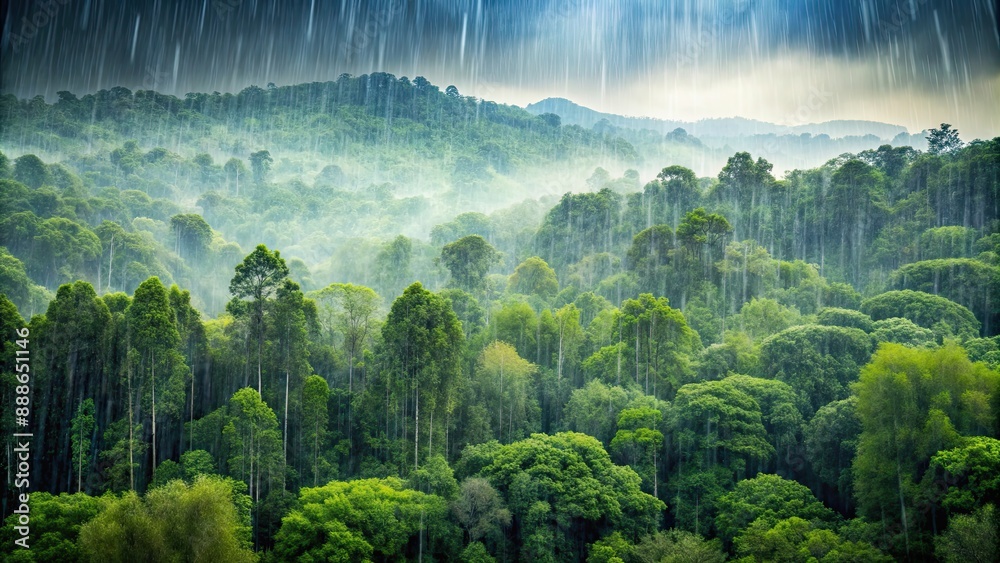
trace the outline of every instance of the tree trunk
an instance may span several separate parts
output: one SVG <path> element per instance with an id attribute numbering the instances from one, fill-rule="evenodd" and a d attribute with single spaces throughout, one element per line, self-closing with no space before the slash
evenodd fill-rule
<path id="1" fill-rule="evenodd" d="M 132 381 L 132 366 L 130 365 L 128 369 L 128 385 L 129 417 L 129 458 L 130 480 L 130 490 L 135 491 L 134 472 L 134 440 L 133 431 L 134 427 L 133 414 Z"/>
<path id="2" fill-rule="evenodd" d="M 417 380 L 414 396 L 415 402 L 415 415 L 414 438 L 414 470 L 418 470 L 418 448 L 419 426 L 419 380 Z"/>
<path id="3" fill-rule="evenodd" d="M 283 455 L 284 463 L 287 464 L 287 441 L 288 419 L 289 388 L 289 374 L 286 368 L 286 381 L 285 390 L 284 411 L 283 434 Z M 285 484 L 284 471 L 283 473 L 283 485 Z"/>
<path id="4" fill-rule="evenodd" d="M 154 472 L 156 468 L 157 450 L 156 415 L 155 382 L 155 353 L 151 351 L 151 366 L 152 404 L 152 411 L 151 415 L 152 419 L 152 460 L 153 464 L 152 468 Z"/>

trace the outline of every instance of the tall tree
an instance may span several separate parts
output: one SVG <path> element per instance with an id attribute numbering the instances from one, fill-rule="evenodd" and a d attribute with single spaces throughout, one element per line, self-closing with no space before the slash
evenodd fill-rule
<path id="1" fill-rule="evenodd" d="M 482 237 L 478 235 L 470 235 L 443 246 L 441 253 L 441 261 L 448 269 L 451 274 L 449 285 L 463 290 L 475 295 L 481 295 L 485 288 L 486 276 L 492 266 L 500 260 L 501 254 Z"/>
<path id="2" fill-rule="evenodd" d="M 152 440 L 152 468 L 156 468 L 159 449 L 162 445 L 157 443 L 157 391 L 160 392 L 161 415 L 166 414 L 172 418 L 180 414 L 183 405 L 185 379 L 189 375 L 189 371 L 177 349 L 180 339 L 176 324 L 176 318 L 168 298 L 167 291 L 158 278 L 152 277 L 139 285 L 125 314 L 128 325 L 128 336 L 131 349 L 135 351 L 134 355 L 142 382 L 140 387 L 148 392 Z"/>
<path id="3" fill-rule="evenodd" d="M 378 355 L 382 360 L 381 376 L 387 391 L 394 395 L 400 406 L 413 414 L 413 465 L 415 470 L 419 465 L 419 446 L 421 430 L 420 413 L 423 408 L 427 422 L 425 433 L 428 440 L 428 450 L 433 454 L 434 422 L 435 414 L 446 429 L 457 398 L 455 390 L 461 383 L 460 359 L 464 336 L 459 321 L 446 300 L 426 290 L 417 282 L 408 287 L 394 302 L 382 331 L 383 343 Z"/>
<path id="4" fill-rule="evenodd" d="M 271 252 L 262 243 L 235 268 L 235 275 L 230 282 L 230 292 L 236 300 L 251 299 L 253 332 L 257 338 L 257 392 L 262 394 L 262 357 L 264 334 L 264 311 L 266 301 L 275 294 L 290 271 L 277 250 Z M 243 304 L 231 302 L 227 307 L 233 312 L 239 312 Z"/>
<path id="5" fill-rule="evenodd" d="M 249 158 L 254 181 L 258 185 L 262 185 L 266 180 L 267 174 L 269 173 L 273 159 L 268 150 L 261 150 L 251 154 Z"/>
<path id="6" fill-rule="evenodd" d="M 77 477 L 77 493 L 82 492 L 83 476 L 89 471 L 91 448 L 91 440 L 95 427 L 95 408 L 93 400 L 89 398 L 80 403 L 71 425 L 72 439 L 73 470 Z"/>
<path id="7" fill-rule="evenodd" d="M 963 144 L 959 137 L 959 133 L 957 129 L 953 129 L 951 125 L 943 122 L 939 128 L 932 129 L 930 133 L 926 138 L 928 142 L 928 153 L 935 155 L 950 155 L 962 148 Z"/>

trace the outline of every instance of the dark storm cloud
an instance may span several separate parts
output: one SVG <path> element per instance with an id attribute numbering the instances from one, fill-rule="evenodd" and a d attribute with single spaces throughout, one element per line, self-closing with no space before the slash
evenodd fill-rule
<path id="1" fill-rule="evenodd" d="M 237 91 L 247 86 L 333 80 L 342 72 L 357 74 L 381 70 L 412 77 L 423 75 L 440 85 L 458 84 L 464 93 L 524 103 L 549 95 L 571 95 L 622 112 L 648 111 L 634 104 L 636 88 L 650 90 L 648 110 L 655 113 L 665 103 L 654 96 L 656 89 L 688 87 L 733 75 L 748 104 L 739 111 L 785 114 L 787 106 L 766 108 L 767 91 L 779 73 L 797 80 L 793 69 L 830 69 L 829 84 L 842 87 L 838 99 L 845 102 L 865 95 L 860 105 L 878 117 L 878 108 L 896 106 L 901 95 L 922 100 L 908 121 L 922 123 L 937 107 L 958 113 L 973 123 L 1000 81 L 1000 41 L 995 8 L 991 0 L 636 0 L 621 2 L 590 0 L 343 0 L 237 0 L 165 1 L 39 0 L 7 3 L 3 31 L 3 91 L 26 97 L 41 94 L 52 100 L 59 89 L 82 93 L 119 85 L 182 95 L 192 91 Z M 833 102 L 824 110 L 836 115 L 839 105 Z"/>

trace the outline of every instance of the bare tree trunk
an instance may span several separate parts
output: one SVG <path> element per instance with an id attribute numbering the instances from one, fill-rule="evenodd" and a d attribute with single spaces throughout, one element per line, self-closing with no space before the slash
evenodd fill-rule
<path id="1" fill-rule="evenodd" d="M 284 463 L 287 464 L 287 441 L 288 419 L 289 387 L 289 374 L 286 366 L 286 381 L 285 390 L 284 411 L 283 434 L 283 455 Z M 283 472 L 283 487 L 285 483 L 285 479 L 284 474 L 287 472 Z"/>
<path id="2" fill-rule="evenodd" d="M 418 378 L 414 395 L 415 403 L 415 415 L 414 438 L 414 469 L 418 470 L 418 448 L 419 426 L 419 380 Z"/>
<path id="3" fill-rule="evenodd" d="M 133 414 L 132 381 L 132 366 L 130 365 L 128 369 L 128 391 L 129 395 L 128 399 L 129 403 L 129 458 L 130 480 L 130 490 L 135 491 L 134 474 L 134 438 L 133 433 L 134 429 Z"/>
<path id="4" fill-rule="evenodd" d="M 152 460 L 153 464 L 152 468 L 155 472 L 156 467 L 157 449 L 156 416 L 155 381 L 155 353 L 151 351 L 151 365 L 152 405 Z"/>

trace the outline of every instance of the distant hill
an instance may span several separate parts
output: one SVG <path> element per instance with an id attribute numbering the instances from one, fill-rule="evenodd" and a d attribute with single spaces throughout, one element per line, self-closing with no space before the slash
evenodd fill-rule
<path id="1" fill-rule="evenodd" d="M 788 126 L 740 117 L 704 119 L 692 122 L 644 117 L 635 117 L 599 112 L 562 98 L 548 98 L 525 107 L 527 112 L 536 115 L 557 114 L 564 125 L 575 125 L 598 133 L 618 136 L 632 143 L 638 152 L 650 162 L 659 162 L 667 158 L 694 169 L 700 174 L 713 175 L 735 151 L 746 151 L 769 160 L 778 174 L 795 169 L 815 168 L 845 153 L 857 153 L 883 145 L 908 146 L 921 150 L 926 150 L 926 131 L 912 135 L 902 126 L 863 120 L 840 120 L 794 126 Z M 677 146 L 686 146 L 685 153 L 676 153 Z"/>
<path id="2" fill-rule="evenodd" d="M 741 117 L 704 119 L 693 122 L 642 117 L 632 117 L 600 112 L 577 104 L 564 98 L 548 98 L 533 104 L 529 104 L 525 109 L 532 114 L 554 113 L 560 116 L 564 124 L 574 124 L 589 129 L 604 119 L 615 127 L 639 130 L 647 129 L 665 134 L 677 128 L 684 128 L 688 134 L 700 137 L 737 137 L 774 134 L 779 135 L 794 134 L 827 135 L 834 139 L 843 137 L 873 135 L 884 141 L 889 141 L 901 133 L 909 133 L 905 127 L 873 121 L 853 120 L 839 120 L 801 125 L 792 127 Z"/>

